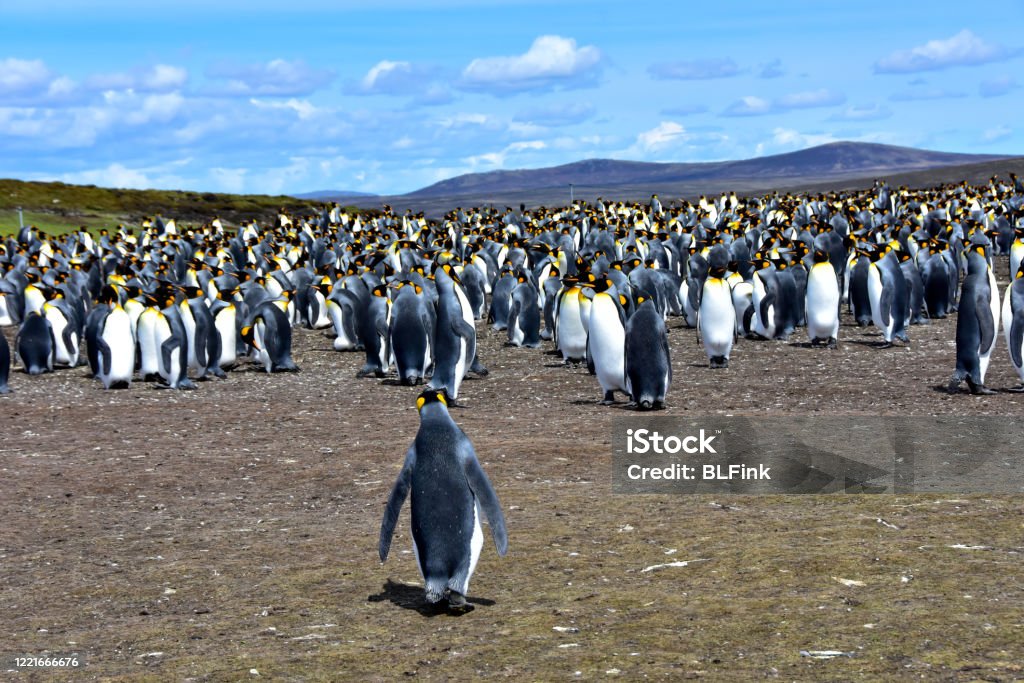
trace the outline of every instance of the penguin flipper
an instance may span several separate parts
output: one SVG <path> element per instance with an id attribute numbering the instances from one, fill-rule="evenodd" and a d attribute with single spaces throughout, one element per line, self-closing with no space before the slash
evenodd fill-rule
<path id="1" fill-rule="evenodd" d="M 980 350 L 985 351 L 992 347 L 995 335 L 994 323 L 989 305 L 988 297 L 979 294 L 976 298 L 975 310 L 978 321 L 981 337 Z"/>
<path id="2" fill-rule="evenodd" d="M 887 327 L 891 324 L 891 310 L 893 305 L 894 297 L 893 289 L 890 287 L 883 287 L 880 297 L 880 301 L 879 305 L 882 321 L 884 326 Z"/>
<path id="3" fill-rule="evenodd" d="M 766 328 L 772 323 L 769 320 L 769 310 L 775 302 L 776 296 L 774 292 L 769 292 L 761 299 L 760 304 L 759 317 L 762 327 Z"/>
<path id="4" fill-rule="evenodd" d="M 1021 367 L 1024 363 L 1024 359 L 1022 359 L 1022 340 L 1024 340 L 1024 310 L 1018 310 L 1013 317 L 1010 330 L 1010 350 L 1011 358 L 1015 367 Z"/>
<path id="5" fill-rule="evenodd" d="M 390 493 L 380 531 L 378 551 L 381 562 L 385 561 L 388 555 L 394 530 L 400 511 L 409 492 L 411 484 L 412 471 L 415 463 L 415 444 L 412 445 L 407 453 L 404 465 L 396 480 Z"/>
<path id="6" fill-rule="evenodd" d="M 492 536 L 499 556 L 503 556 L 507 553 L 508 545 L 507 533 L 504 518 L 500 504 L 488 478 L 481 467 L 473 449 L 467 440 L 459 446 L 459 454 L 467 481 L 483 512 L 491 529 Z"/>
<path id="7" fill-rule="evenodd" d="M 208 336 L 208 330 L 206 326 L 202 326 L 196 325 L 194 344 L 196 360 L 199 367 L 204 373 L 209 363 L 207 353 L 209 343 Z"/>
<path id="8" fill-rule="evenodd" d="M 172 336 L 161 344 L 161 354 L 163 366 L 170 375 L 172 368 L 172 360 L 171 355 L 175 349 L 180 346 L 180 341 Z"/>
<path id="9" fill-rule="evenodd" d="M 101 363 L 101 371 L 103 375 L 110 375 L 112 364 L 112 351 L 110 347 L 103 338 L 98 336 L 96 339 L 96 347 L 100 355 Z"/>

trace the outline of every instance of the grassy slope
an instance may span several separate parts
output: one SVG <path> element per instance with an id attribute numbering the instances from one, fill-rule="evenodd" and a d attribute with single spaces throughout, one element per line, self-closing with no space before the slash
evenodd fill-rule
<path id="1" fill-rule="evenodd" d="M 318 203 L 284 196 L 247 195 L 160 190 L 128 190 L 101 188 L 90 185 L 70 185 L 58 182 L 30 182 L 0 178 L 0 234 L 16 233 L 18 226 L 18 207 L 24 208 L 24 221 L 52 233 L 61 233 L 86 225 L 90 227 L 112 227 L 119 223 L 136 223 L 143 217 L 159 213 L 186 223 L 199 223 L 219 216 L 231 223 L 238 223 L 244 220 L 265 218 L 283 207 L 292 212 L 307 212 Z"/>

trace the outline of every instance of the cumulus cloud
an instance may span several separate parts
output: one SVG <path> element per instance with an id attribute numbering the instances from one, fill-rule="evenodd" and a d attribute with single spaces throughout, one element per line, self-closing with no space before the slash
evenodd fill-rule
<path id="1" fill-rule="evenodd" d="M 447 104 L 454 99 L 450 90 L 438 80 L 436 68 L 404 61 L 381 60 L 368 70 L 362 79 L 348 84 L 345 89 L 348 93 L 356 95 L 383 95 L 412 97 L 414 105 L 436 105 Z"/>
<path id="2" fill-rule="evenodd" d="M 835 106 L 845 102 L 845 95 L 828 89 L 818 89 L 787 94 L 771 100 L 755 96 L 746 96 L 728 105 L 722 113 L 726 116 L 758 116 L 798 109 Z"/>
<path id="3" fill-rule="evenodd" d="M 252 98 L 248 101 L 255 107 L 265 109 L 272 109 L 293 111 L 300 120 L 306 120 L 311 118 L 321 111 L 314 105 L 308 101 L 291 98 L 285 101 L 273 100 L 260 100 L 256 98 Z"/>
<path id="4" fill-rule="evenodd" d="M 732 103 L 722 112 L 727 116 L 752 116 L 768 114 L 774 111 L 772 104 L 769 100 L 754 96 L 744 96 L 739 100 Z"/>
<path id="5" fill-rule="evenodd" d="M 964 29 L 950 38 L 931 40 L 924 44 L 907 50 L 896 51 L 876 62 L 874 66 L 875 73 L 909 73 L 943 69 L 959 66 L 974 66 L 1007 59 L 1019 53 L 1019 50 L 1011 50 L 1001 45 L 988 43 L 968 29 Z"/>
<path id="6" fill-rule="evenodd" d="M 673 121 L 663 121 L 653 128 L 638 134 L 636 143 L 640 150 L 647 152 L 657 152 L 682 141 L 686 141 L 690 137 L 683 126 Z"/>
<path id="7" fill-rule="evenodd" d="M 657 63 L 648 67 L 648 73 L 655 78 L 671 80 L 699 80 L 725 78 L 739 74 L 740 70 L 736 63 L 730 58 L 666 62 Z"/>
<path id="8" fill-rule="evenodd" d="M 1011 77 L 1005 76 L 995 79 L 982 81 L 979 86 L 979 94 L 983 97 L 988 98 L 1000 96 L 1008 93 L 1018 88 L 1019 84 Z"/>
<path id="9" fill-rule="evenodd" d="M 569 89 L 593 84 L 601 68 L 602 52 L 595 46 L 578 47 L 574 39 L 553 35 L 545 35 L 537 38 L 526 52 L 520 55 L 490 57 L 474 59 L 462 72 L 460 87 L 469 90 L 479 90 L 499 94 L 545 89 Z"/>
<path id="10" fill-rule="evenodd" d="M 153 183 L 147 174 L 139 170 L 127 168 L 123 164 L 114 162 L 104 168 L 81 171 L 63 174 L 61 178 L 63 182 L 75 184 L 90 184 L 105 187 L 136 189 L 145 189 L 153 187 Z"/>
<path id="11" fill-rule="evenodd" d="M 25 60 L 14 58 L 8 58 L 0 61 L 0 95 L 19 94 L 43 88 L 49 84 L 51 77 L 50 71 L 42 60 Z"/>
<path id="12" fill-rule="evenodd" d="M 465 157 L 462 161 L 470 166 L 471 170 L 483 167 L 503 168 L 509 156 L 531 151 L 545 150 L 548 144 L 540 140 L 531 141 L 520 141 L 509 144 L 500 151 L 487 153 Z"/>
<path id="13" fill-rule="evenodd" d="M 166 92 L 180 89 L 186 84 L 188 76 L 187 72 L 184 68 L 162 64 L 158 64 L 144 68 L 140 68 L 125 72 L 117 72 L 101 74 L 95 74 L 87 78 L 84 84 L 87 89 L 93 91 L 130 90 L 149 92 Z"/>
<path id="14" fill-rule="evenodd" d="M 263 64 L 255 64 L 241 65 L 224 63 L 212 66 L 205 73 L 211 79 L 224 81 L 223 85 L 216 86 L 210 93 L 231 96 L 298 96 L 308 94 L 330 83 L 334 78 L 333 71 L 326 69 L 318 69 L 311 67 L 301 60 L 288 61 L 283 59 L 275 59 Z"/>
<path id="15" fill-rule="evenodd" d="M 519 112 L 512 119 L 517 122 L 528 123 L 540 126 L 557 127 L 579 124 L 593 117 L 596 110 L 593 104 L 586 102 L 570 102 L 572 103 L 555 104 L 534 108 Z"/>

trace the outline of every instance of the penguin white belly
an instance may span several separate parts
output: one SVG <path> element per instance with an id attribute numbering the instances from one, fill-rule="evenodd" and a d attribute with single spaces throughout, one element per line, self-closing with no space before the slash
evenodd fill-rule
<path id="1" fill-rule="evenodd" d="M 827 264 L 816 264 L 812 269 L 807 282 L 805 318 L 809 337 L 812 342 L 816 340 L 825 340 L 838 337 L 839 327 L 839 316 L 840 294 L 838 284 L 832 267 Z"/>
<path id="2" fill-rule="evenodd" d="M 479 519 L 479 506 L 477 505 L 474 496 L 474 527 L 472 536 L 470 542 L 470 561 L 468 569 L 464 579 L 459 586 L 452 586 L 455 590 L 463 595 L 467 594 L 471 577 L 474 572 L 483 546 L 484 540 L 481 525 Z"/>
<path id="3" fill-rule="evenodd" d="M 557 345 L 562 354 L 564 359 L 575 358 L 580 359 L 585 357 L 586 353 L 587 335 L 581 320 L 581 313 L 576 290 L 569 290 L 563 294 L 561 304 L 558 311 L 557 332 Z"/>
<path id="4" fill-rule="evenodd" d="M 1021 263 L 1024 258 L 1024 241 L 1017 239 L 1011 246 L 1009 258 L 1010 266 L 1010 273 L 1011 281 L 1016 278 Z"/>
<path id="5" fill-rule="evenodd" d="M 525 334 L 521 327 L 519 318 L 517 317 L 511 329 L 510 340 L 515 346 L 521 346 L 525 338 Z"/>
<path id="6" fill-rule="evenodd" d="M 890 320 L 888 325 L 885 325 L 882 318 L 883 314 L 881 302 L 883 290 L 883 285 L 880 272 L 877 266 L 873 263 L 869 266 L 868 281 L 868 291 L 873 323 L 882 333 L 883 338 L 885 342 L 892 342 L 892 331 L 897 321 L 890 311 L 889 316 Z"/>
<path id="7" fill-rule="evenodd" d="M 697 323 L 697 310 L 692 307 L 689 296 L 689 292 L 690 286 L 688 280 L 684 279 L 679 289 L 679 296 L 682 303 L 685 320 L 688 327 L 696 327 Z"/>
<path id="8" fill-rule="evenodd" d="M 100 378 L 106 388 L 117 382 L 125 382 L 130 386 L 134 370 L 135 360 L 135 340 L 133 335 L 130 315 L 120 307 L 115 307 L 106 317 L 100 336 L 110 350 L 110 363 L 109 372 L 103 374 L 104 364 L 101 358 L 100 369 Z"/>
<path id="9" fill-rule="evenodd" d="M 349 338 L 345 330 L 344 321 L 344 312 L 341 306 L 333 301 L 328 300 L 326 304 L 328 315 L 333 326 L 335 335 L 335 339 L 333 343 L 333 348 L 338 351 L 354 350 L 357 341 Z"/>
<path id="10" fill-rule="evenodd" d="M 624 366 L 625 358 L 625 330 L 618 316 L 618 312 L 615 305 L 607 294 L 602 293 L 597 296 L 602 299 L 591 306 L 590 326 L 590 349 L 594 364 L 596 374 L 603 391 L 626 391 Z"/>
<path id="11" fill-rule="evenodd" d="M 732 298 L 736 322 L 736 330 L 737 334 L 745 334 L 747 330 L 744 329 L 744 321 L 745 313 L 752 304 L 753 288 L 751 283 L 743 281 L 736 284 L 732 289 Z"/>
<path id="12" fill-rule="evenodd" d="M 237 340 L 236 319 L 236 311 L 233 304 L 217 313 L 215 320 L 215 327 L 221 339 L 221 355 L 218 361 L 219 367 L 224 368 L 235 364 L 237 360 L 236 351 Z"/>
<path id="13" fill-rule="evenodd" d="M 310 314 L 310 322 L 314 329 L 320 330 L 331 326 L 332 323 L 328 315 L 326 300 L 321 292 L 315 291 L 310 296 L 315 299 L 317 306 L 317 315 L 315 319 Z"/>
<path id="14" fill-rule="evenodd" d="M 990 345 L 986 350 L 985 348 L 979 349 L 979 362 L 981 379 L 983 384 L 991 358 L 991 355 L 996 345 L 997 340 L 999 336 L 1000 314 L 1000 298 L 993 270 L 990 266 L 987 271 L 991 296 L 988 312 L 991 314 L 992 318 L 994 334 Z"/>
<path id="15" fill-rule="evenodd" d="M 1015 344 L 1023 359 L 1024 357 L 1024 336 L 1020 339 L 1015 341 L 1012 336 L 1012 326 L 1014 313 L 1013 309 L 1012 294 L 1013 282 L 1006 289 L 1002 310 L 1002 317 L 1003 329 L 1010 354 L 1011 363 L 1024 385 L 1024 362 L 1020 365 L 1015 364 L 1013 354 Z"/>
<path id="16" fill-rule="evenodd" d="M 55 343 L 54 354 L 54 362 L 58 365 L 74 367 L 79 359 L 78 336 L 74 330 L 70 332 L 70 347 L 64 344 L 64 336 L 68 323 L 62 312 L 51 305 L 44 305 L 45 316 L 50 322 Z"/>
<path id="17" fill-rule="evenodd" d="M 14 320 L 10 313 L 6 295 L 0 293 L 0 326 L 9 326 L 14 324 Z"/>
<path id="18" fill-rule="evenodd" d="M 725 282 L 716 278 L 709 278 L 704 287 L 698 320 L 701 334 L 708 358 L 721 357 L 729 358 L 735 334 L 735 312 L 729 287 Z"/>
<path id="19" fill-rule="evenodd" d="M 189 368 L 195 371 L 199 371 L 200 369 L 196 352 L 195 335 L 196 326 L 194 317 L 187 302 L 183 302 L 179 307 L 181 318 L 186 335 L 186 341 L 188 358 L 187 362 Z"/>
<path id="20" fill-rule="evenodd" d="M 776 330 L 774 304 L 767 307 L 767 324 L 762 323 L 761 310 L 761 303 L 767 294 L 763 283 L 759 277 L 755 274 L 753 281 L 752 300 L 752 305 L 755 307 L 752 325 L 752 331 L 758 335 L 769 339 L 773 338 Z"/>
<path id="21" fill-rule="evenodd" d="M 147 308 L 138 318 L 138 340 L 140 355 L 140 362 L 139 373 L 144 378 L 150 375 L 160 374 L 160 358 L 159 343 L 156 337 L 156 325 L 159 314 L 154 308 Z"/>
<path id="22" fill-rule="evenodd" d="M 580 315 L 580 319 L 585 333 L 589 338 L 590 332 L 590 325 L 592 302 L 581 294 L 578 296 Z"/>

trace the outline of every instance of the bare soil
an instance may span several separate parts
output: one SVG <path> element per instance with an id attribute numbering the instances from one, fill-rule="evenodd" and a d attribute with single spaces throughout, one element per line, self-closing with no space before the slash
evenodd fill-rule
<path id="1" fill-rule="evenodd" d="M 630 415 L 623 405 L 603 407 L 597 379 L 543 351 L 503 347 L 504 336 L 479 325 L 482 357 L 491 376 L 465 382 L 455 418 L 472 440 L 505 508 L 511 551 L 498 559 L 489 537 L 469 593 L 475 610 L 458 617 L 425 609 L 404 510 L 387 564 L 377 561 L 377 538 L 384 502 L 418 425 L 414 388 L 355 376 L 363 354 L 334 352 L 323 332 L 296 330 L 294 355 L 302 373 L 268 375 L 250 365 L 188 393 L 137 382 L 128 390 L 106 392 L 81 366 L 36 378 L 12 371 L 12 394 L 0 399 L 0 672 L 11 667 L 13 655 L 80 653 L 86 664 L 76 671 L 5 671 L 5 680 L 223 681 L 513 677 L 519 681 L 605 678 L 848 680 L 1016 680 L 1024 677 L 1024 499 L 984 495 L 629 496 L 611 494 L 611 420 Z M 951 396 L 942 391 L 953 369 L 955 317 L 911 328 L 911 346 L 878 350 L 876 332 L 843 325 L 838 351 L 803 348 L 800 329 L 791 342 L 739 342 L 729 369 L 711 371 L 692 331 L 670 320 L 675 379 L 665 415 L 1003 415 L 1018 422 L 1024 414 L 1024 395 Z M 1018 384 L 1001 338 L 987 380 L 995 389 Z M 845 655 L 818 660 L 800 652 L 837 650 Z M 682 561 L 690 564 L 643 571 L 649 566 Z"/>

